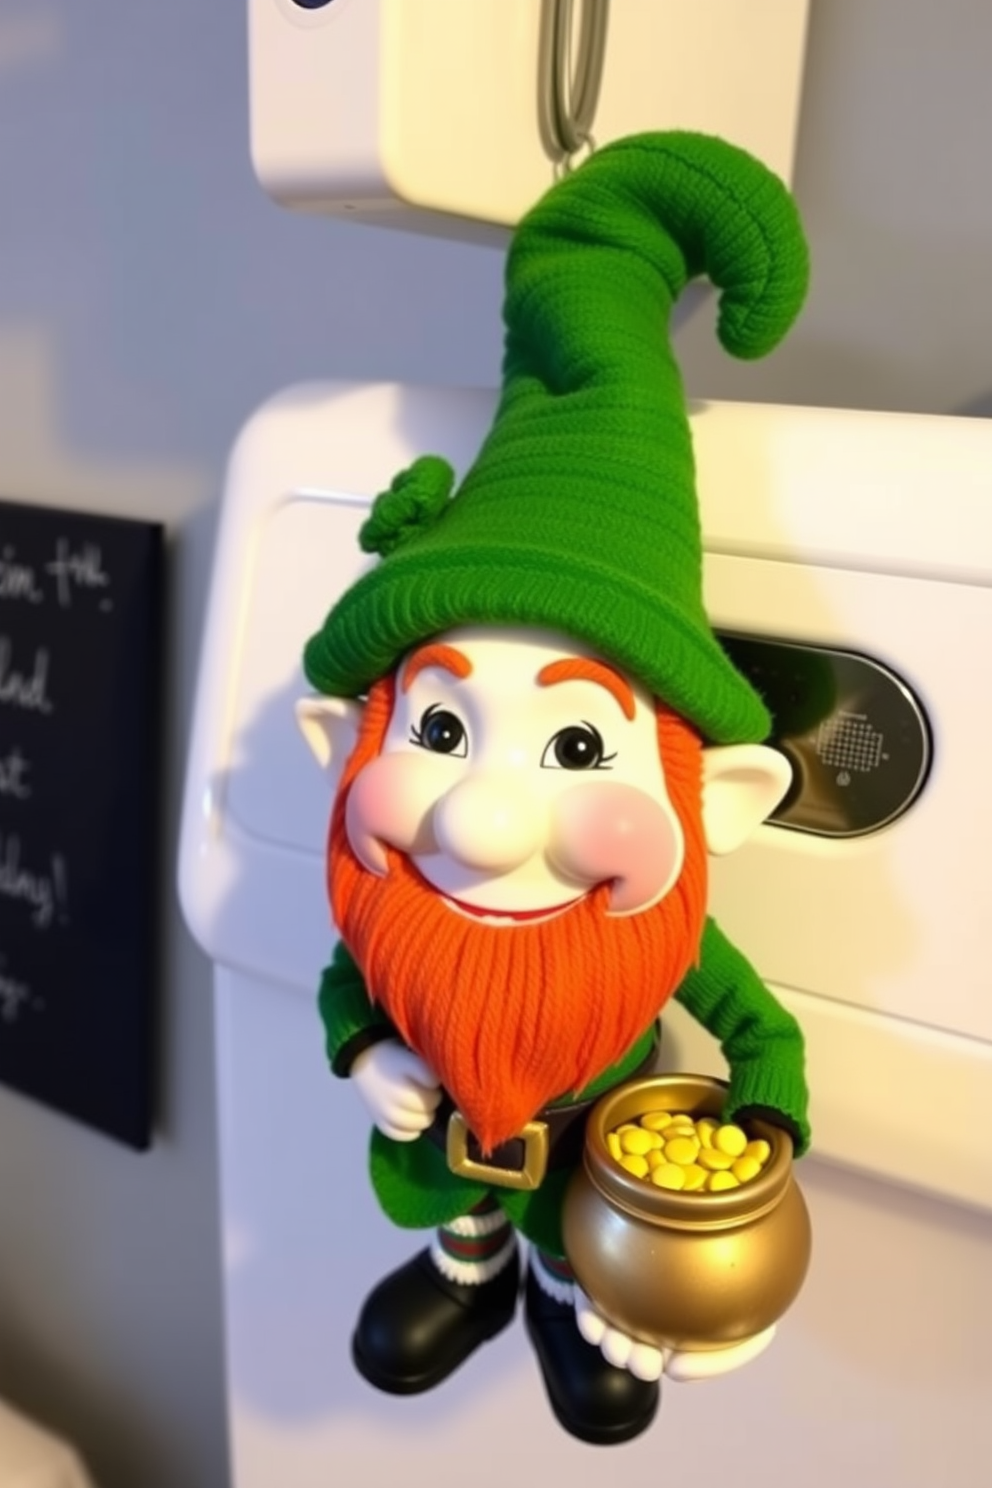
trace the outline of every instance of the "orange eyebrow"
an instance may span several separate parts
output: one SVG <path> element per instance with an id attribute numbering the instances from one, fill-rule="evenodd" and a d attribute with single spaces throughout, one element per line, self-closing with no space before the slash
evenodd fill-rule
<path id="1" fill-rule="evenodd" d="M 402 691 L 406 692 L 421 671 L 429 667 L 438 667 L 448 671 L 459 679 L 464 679 L 472 673 L 472 664 L 466 655 L 454 647 L 439 643 L 430 643 L 415 650 L 406 662 L 401 685 Z"/>
<path id="2" fill-rule="evenodd" d="M 611 693 L 621 708 L 626 718 L 632 721 L 635 711 L 634 695 L 629 685 L 613 668 L 602 662 L 590 659 L 577 657 L 552 662 L 543 667 L 537 677 L 539 685 L 546 686 L 573 680 L 583 680 L 593 682 L 603 687 Z"/>

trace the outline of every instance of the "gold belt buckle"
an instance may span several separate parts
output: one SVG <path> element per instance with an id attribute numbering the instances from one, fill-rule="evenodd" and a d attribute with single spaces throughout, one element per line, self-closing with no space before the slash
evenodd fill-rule
<path id="1" fill-rule="evenodd" d="M 496 1186 L 520 1190 L 534 1190 L 541 1184 L 546 1172 L 549 1148 L 548 1126 L 544 1121 L 529 1121 L 515 1136 L 524 1142 L 524 1161 L 520 1169 L 508 1169 L 473 1160 L 468 1154 L 469 1129 L 461 1113 L 456 1110 L 451 1113 L 447 1129 L 446 1155 L 449 1168 L 454 1174 Z"/>

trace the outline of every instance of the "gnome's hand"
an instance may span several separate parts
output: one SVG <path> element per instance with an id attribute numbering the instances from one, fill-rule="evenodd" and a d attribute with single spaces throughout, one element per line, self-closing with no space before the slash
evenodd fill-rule
<path id="1" fill-rule="evenodd" d="M 692 1382 L 712 1378 L 731 1373 L 747 1364 L 764 1352 L 773 1339 L 776 1329 L 774 1324 L 762 1332 L 736 1344 L 717 1349 L 702 1351 L 665 1351 L 664 1370 L 666 1377 L 678 1382 Z"/>
<path id="2" fill-rule="evenodd" d="M 441 1098 L 441 1090 L 435 1074 L 418 1056 L 395 1040 L 387 1039 L 369 1046 L 357 1056 L 349 1074 L 356 1084 L 377 1128 L 386 1136 L 396 1141 L 413 1141 L 430 1125 Z"/>
<path id="3" fill-rule="evenodd" d="M 723 1375 L 742 1367 L 763 1352 L 774 1336 L 775 1326 L 737 1344 L 718 1349 L 703 1351 L 662 1350 L 634 1339 L 608 1322 L 586 1295 L 576 1286 L 574 1290 L 577 1326 L 587 1342 L 599 1347 L 605 1359 L 616 1367 L 626 1369 L 637 1378 L 649 1381 L 658 1380 L 662 1374 L 676 1382 L 696 1381 Z"/>
<path id="4" fill-rule="evenodd" d="M 578 1330 L 587 1342 L 599 1348 L 607 1362 L 618 1368 L 626 1369 L 637 1378 L 647 1381 L 659 1380 L 665 1364 L 663 1351 L 634 1339 L 610 1323 L 576 1284 L 574 1288 L 574 1301 Z"/>

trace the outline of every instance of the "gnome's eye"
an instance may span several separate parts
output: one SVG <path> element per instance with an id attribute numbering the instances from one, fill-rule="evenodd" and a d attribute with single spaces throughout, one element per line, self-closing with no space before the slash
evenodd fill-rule
<path id="1" fill-rule="evenodd" d="M 435 704 L 425 710 L 418 724 L 411 727 L 411 741 L 430 752 L 461 757 L 467 756 L 467 736 L 464 726 L 455 714 Z"/>
<path id="2" fill-rule="evenodd" d="M 586 770 L 608 768 L 616 753 L 606 755 L 602 737 L 597 729 L 587 721 L 562 728 L 553 736 L 544 749 L 541 761 L 542 768 L 560 768 L 568 770 Z"/>

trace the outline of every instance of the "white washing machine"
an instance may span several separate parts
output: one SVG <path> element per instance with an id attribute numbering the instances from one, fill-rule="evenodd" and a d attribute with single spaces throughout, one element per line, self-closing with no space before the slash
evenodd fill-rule
<path id="1" fill-rule="evenodd" d="M 728 1480 L 774 1488 L 801 1481 L 813 1440 L 797 1380 L 825 1402 L 853 1382 L 823 1350 L 819 1321 L 833 1300 L 816 1294 L 817 1268 L 767 1356 L 739 1376 L 712 1384 L 670 1388 L 656 1427 L 608 1457 L 565 1436 L 553 1421 L 521 1328 L 508 1330 L 433 1394 L 403 1399 L 375 1394 L 352 1370 L 348 1340 L 364 1292 L 422 1242 L 393 1229 L 378 1212 L 366 1180 L 367 1121 L 354 1092 L 327 1072 L 314 991 L 333 944 L 322 869 L 329 799 L 294 722 L 302 644 L 363 564 L 355 536 L 372 496 L 418 453 L 439 452 L 464 471 L 492 418 L 494 393 L 326 383 L 291 390 L 264 407 L 244 429 L 232 454 L 224 497 L 184 803 L 180 872 L 182 902 L 193 933 L 215 962 L 229 1416 L 235 1488 L 323 1488 L 332 1483 L 410 1488 L 564 1481 L 577 1488 L 616 1470 L 644 1488 L 677 1471 L 704 1488 Z M 991 901 L 982 867 L 992 835 L 992 775 L 986 763 L 992 724 L 992 423 L 762 406 L 707 405 L 693 409 L 711 619 L 778 698 L 779 743 L 793 758 L 797 785 L 779 814 L 744 850 L 714 867 L 712 910 L 802 1022 L 808 1038 L 815 1150 L 806 1167 L 814 1193 L 835 1164 L 981 1211 L 992 1210 L 992 1169 L 982 1148 L 992 1071 L 992 983 L 985 930 Z M 852 1399 L 896 1418 L 925 1404 L 862 1380 L 837 1416 L 820 1409 L 823 1441 L 851 1427 Z M 720 1071 L 719 1051 L 675 1012 L 666 1018 L 668 1064 Z M 803 687 L 829 677 L 829 718 L 803 712 Z"/>

